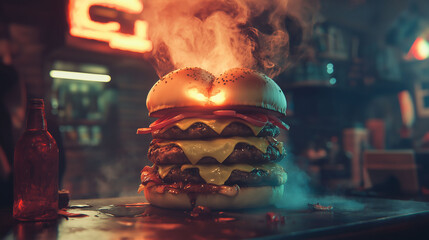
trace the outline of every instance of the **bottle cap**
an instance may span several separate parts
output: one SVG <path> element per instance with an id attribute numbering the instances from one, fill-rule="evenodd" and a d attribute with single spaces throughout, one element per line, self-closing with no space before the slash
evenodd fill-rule
<path id="1" fill-rule="evenodd" d="M 28 104 L 29 107 L 32 108 L 44 108 L 44 101 L 43 99 L 35 98 L 31 98 L 33 99 L 29 99 Z"/>

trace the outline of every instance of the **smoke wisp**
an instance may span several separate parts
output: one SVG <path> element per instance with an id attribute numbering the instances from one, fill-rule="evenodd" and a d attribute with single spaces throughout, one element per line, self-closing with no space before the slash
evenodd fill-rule
<path id="1" fill-rule="evenodd" d="M 288 180 L 285 186 L 285 195 L 283 201 L 276 204 L 278 207 L 295 210 L 308 209 L 308 204 L 314 204 L 318 203 L 324 206 L 333 206 L 335 210 L 356 211 L 364 210 L 365 205 L 362 203 L 336 195 L 324 195 L 316 194 L 316 191 L 311 187 L 310 178 L 306 173 L 295 164 L 293 157 L 290 153 L 282 163 L 282 164 L 288 174 Z"/>
<path id="2" fill-rule="evenodd" d="M 273 78 L 283 71 L 290 64 L 290 54 L 299 55 L 301 44 L 311 30 L 311 25 L 317 4 L 316 0 L 274 0 L 270 1 L 258 0 L 157 0 L 145 2 L 145 17 L 149 23 L 149 35 L 154 47 L 152 53 L 154 66 L 160 77 L 173 70 L 185 67 L 199 67 L 218 75 L 231 68 L 238 67 L 244 67 L 258 70 Z"/>

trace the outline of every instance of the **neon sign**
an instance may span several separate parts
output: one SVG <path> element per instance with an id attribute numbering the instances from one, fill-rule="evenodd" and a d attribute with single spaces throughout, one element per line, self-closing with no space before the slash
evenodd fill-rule
<path id="1" fill-rule="evenodd" d="M 77 37 L 90 39 L 107 42 L 110 48 L 141 53 L 152 51 L 152 43 L 148 38 L 148 22 L 138 19 L 133 22 L 134 26 L 134 30 L 132 34 L 121 32 L 121 23 L 112 20 L 105 22 L 94 21 L 91 17 L 90 10 L 93 7 L 102 7 L 129 14 L 141 14 L 143 7 L 143 3 L 139 0 L 69 0 L 69 15 L 70 35 Z"/>
<path id="2" fill-rule="evenodd" d="M 429 43 L 426 39 L 422 37 L 418 37 L 413 44 L 406 57 L 407 60 L 411 59 L 424 60 L 428 58 L 429 56 Z"/>

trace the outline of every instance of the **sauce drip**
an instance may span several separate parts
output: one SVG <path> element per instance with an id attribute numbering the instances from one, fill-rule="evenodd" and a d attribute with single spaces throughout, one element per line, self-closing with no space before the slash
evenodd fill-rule
<path id="1" fill-rule="evenodd" d="M 196 204 L 196 202 L 197 194 L 195 193 L 187 193 L 188 196 L 190 201 L 191 207 L 194 208 Z"/>

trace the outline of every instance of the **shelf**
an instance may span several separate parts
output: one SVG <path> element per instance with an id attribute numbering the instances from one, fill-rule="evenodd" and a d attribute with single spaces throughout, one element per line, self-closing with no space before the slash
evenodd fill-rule
<path id="1" fill-rule="evenodd" d="M 86 126 L 101 125 L 102 123 L 102 121 L 100 120 L 89 120 L 84 119 L 80 120 L 60 120 L 60 125 L 63 126 L 67 125 L 74 126 L 79 126 L 81 125 Z"/>
<path id="2" fill-rule="evenodd" d="M 327 59 L 325 60 L 340 61 L 348 61 L 350 60 L 349 56 L 345 53 L 336 53 L 322 52 L 317 55 L 320 58 Z"/>
<path id="3" fill-rule="evenodd" d="M 286 88 L 286 90 L 289 88 L 293 88 L 312 87 L 334 87 L 336 86 L 331 84 L 327 81 L 317 80 L 307 80 L 309 81 L 305 81 L 295 82 L 290 84 L 286 84 L 282 85 Z"/>

